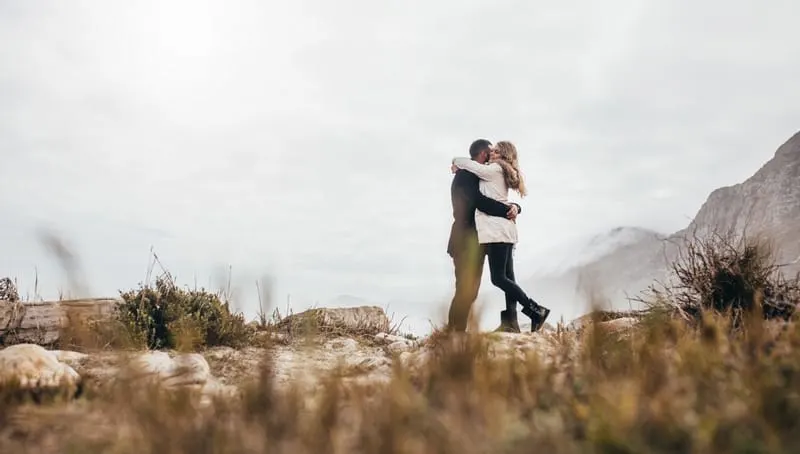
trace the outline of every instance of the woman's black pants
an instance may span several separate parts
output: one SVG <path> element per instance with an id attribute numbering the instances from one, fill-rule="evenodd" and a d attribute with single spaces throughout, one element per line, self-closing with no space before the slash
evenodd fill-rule
<path id="1" fill-rule="evenodd" d="M 512 311 L 516 311 L 516 304 L 519 303 L 524 306 L 530 305 L 530 300 L 526 293 L 516 284 L 515 277 L 513 259 L 513 251 L 514 245 L 510 243 L 487 243 L 487 250 L 491 279 L 492 284 L 504 291 L 506 299 L 506 309 Z"/>

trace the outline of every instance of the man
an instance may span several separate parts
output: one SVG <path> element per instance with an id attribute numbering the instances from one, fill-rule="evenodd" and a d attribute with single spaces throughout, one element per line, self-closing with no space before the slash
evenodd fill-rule
<path id="1" fill-rule="evenodd" d="M 486 252 L 484 247 L 479 244 L 474 218 L 476 209 L 492 216 L 514 219 L 521 211 L 521 207 L 514 203 L 508 205 L 485 196 L 479 190 L 479 177 L 465 170 L 457 170 L 451 185 L 451 197 L 454 221 L 452 226 L 447 251 L 454 261 L 456 284 L 456 290 L 449 310 L 448 329 L 461 332 L 466 331 L 467 323 L 472 304 L 476 300 L 480 285 Z M 469 151 L 471 158 L 477 162 L 487 163 L 492 142 L 484 139 L 478 139 L 471 144 Z"/>

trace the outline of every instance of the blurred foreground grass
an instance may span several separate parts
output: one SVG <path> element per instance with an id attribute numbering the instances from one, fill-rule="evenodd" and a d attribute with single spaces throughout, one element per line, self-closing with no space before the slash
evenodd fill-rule
<path id="1" fill-rule="evenodd" d="M 765 311 L 764 295 L 766 258 L 754 265 L 752 251 L 748 252 L 747 266 L 739 266 L 737 251 L 708 261 L 717 270 L 705 268 L 691 276 L 696 281 L 739 272 L 733 283 L 746 290 L 731 297 L 732 290 L 718 291 L 727 281 L 695 286 L 696 299 L 664 301 L 664 295 L 675 297 L 676 290 L 660 294 L 660 303 L 633 328 L 612 332 L 590 323 L 582 333 L 561 330 L 551 334 L 554 348 L 516 358 L 499 359 L 488 354 L 492 334 L 437 335 L 435 353 L 426 365 L 417 369 L 404 368 L 397 360 L 390 381 L 354 385 L 333 372 L 312 389 L 276 385 L 271 372 L 275 366 L 266 352 L 260 376 L 244 387 L 241 399 L 218 400 L 199 408 L 187 393 L 119 389 L 108 393 L 88 393 L 76 402 L 32 406 L 0 401 L 0 452 L 143 453 L 584 453 L 800 453 L 800 329 L 792 312 Z M 753 290 L 745 274 L 755 270 L 763 282 Z M 688 303 L 695 304 L 688 319 Z"/>
<path id="2" fill-rule="evenodd" d="M 335 453 L 358 452 L 383 453 L 459 453 L 546 452 L 660 453 L 689 452 L 718 453 L 799 452 L 800 440 L 797 431 L 800 420 L 800 353 L 795 347 L 800 341 L 800 330 L 795 323 L 753 321 L 746 329 L 729 332 L 727 319 L 718 315 L 706 315 L 701 328 L 689 328 L 684 322 L 652 314 L 639 327 L 624 333 L 609 333 L 589 328 L 577 357 L 570 357 L 566 332 L 562 349 L 551 353 L 556 357 L 547 364 L 539 354 L 520 359 L 493 360 L 486 353 L 488 335 L 472 335 L 440 342 L 440 350 L 428 366 L 413 372 L 397 365 L 390 382 L 348 386 L 334 374 L 315 389 L 280 388 L 273 383 L 268 358 L 259 379 L 245 387 L 241 400 L 217 401 L 206 407 L 197 407 L 187 394 L 122 391 L 85 397 L 76 402 L 34 407 L 5 407 L 0 418 L 2 452 L 240 453 Z"/>

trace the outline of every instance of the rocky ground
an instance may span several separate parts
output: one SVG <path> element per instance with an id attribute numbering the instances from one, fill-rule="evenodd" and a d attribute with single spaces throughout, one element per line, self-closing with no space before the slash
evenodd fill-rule
<path id="1" fill-rule="evenodd" d="M 333 372 L 347 381 L 362 383 L 389 381 L 393 364 L 398 361 L 412 370 L 425 364 L 435 352 L 438 344 L 435 334 L 419 341 L 379 330 L 389 330 L 388 320 L 380 308 L 351 308 L 347 309 L 316 309 L 321 330 L 312 335 L 300 335 L 290 330 L 273 330 L 261 332 L 262 345 L 243 348 L 217 347 L 196 353 L 165 351 L 132 352 L 104 351 L 81 352 L 52 350 L 33 344 L 12 345 L 0 350 L 0 382 L 18 382 L 22 388 L 38 391 L 59 388 L 76 392 L 80 389 L 100 390 L 117 383 L 157 383 L 169 388 L 187 387 L 198 390 L 205 400 L 214 395 L 235 395 L 242 385 L 260 377 L 265 363 L 269 368 L 269 374 L 276 384 L 301 384 L 313 387 L 317 381 Z M 549 326 L 537 333 L 485 333 L 491 356 L 524 356 L 535 353 L 545 360 L 556 360 L 565 354 L 570 356 L 576 352 L 578 335 L 585 320 L 577 320 L 566 327 L 553 328 Z M 623 317 L 602 322 L 610 330 L 621 330 L 634 323 L 636 319 Z M 278 327 L 290 326 L 292 321 L 283 321 Z"/>

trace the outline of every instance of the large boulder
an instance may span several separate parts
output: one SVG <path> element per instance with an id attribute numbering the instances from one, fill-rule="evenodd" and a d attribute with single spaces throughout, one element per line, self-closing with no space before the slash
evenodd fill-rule
<path id="1" fill-rule="evenodd" d="M 331 333 L 343 335 L 373 335 L 390 330 L 390 321 L 382 308 L 375 306 L 357 306 L 359 307 L 335 308 L 316 308 L 288 316 L 278 323 L 278 328 L 292 332 L 302 332 L 315 331 L 325 333 Z"/>
<path id="2" fill-rule="evenodd" d="M 152 351 L 131 358 L 127 365 L 120 371 L 119 378 L 135 380 L 146 379 L 154 379 L 170 387 L 185 385 L 203 384 L 211 378 L 210 367 L 204 358 L 198 354 L 186 354 L 172 357 L 165 351 Z"/>
<path id="3" fill-rule="evenodd" d="M 34 344 L 18 344 L 0 350 L 0 386 L 7 387 L 15 387 L 19 390 L 28 393 L 37 399 L 44 395 L 62 395 L 68 398 L 78 397 L 82 390 L 82 383 L 80 375 L 68 364 L 59 360 L 60 356 L 69 356 L 73 359 L 80 354 L 73 354 L 69 355 L 65 352 L 53 352 Z"/>

